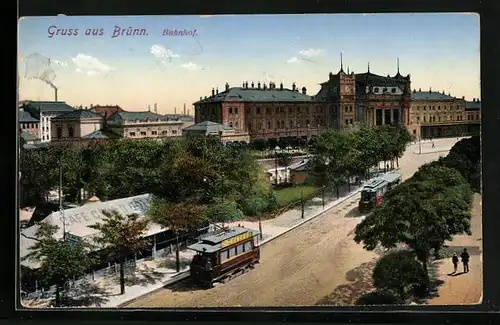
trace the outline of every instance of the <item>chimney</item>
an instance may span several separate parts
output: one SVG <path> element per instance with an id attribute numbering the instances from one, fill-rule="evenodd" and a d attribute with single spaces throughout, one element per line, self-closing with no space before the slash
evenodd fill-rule
<path id="1" fill-rule="evenodd" d="M 306 87 L 302 87 L 302 94 L 304 94 L 304 96 L 307 92 L 307 91 Z"/>
<path id="2" fill-rule="evenodd" d="M 421 92 L 421 88 L 419 88 L 419 92 Z"/>
<path id="3" fill-rule="evenodd" d="M 57 88 L 53 89 L 55 90 L 55 102 L 59 101 L 58 100 L 58 89 Z"/>
<path id="4" fill-rule="evenodd" d="M 86 105 L 84 109 L 87 110 L 87 106 Z"/>
<path id="5" fill-rule="evenodd" d="M 251 83 L 251 88 L 254 88 L 254 82 Z"/>
<path id="6" fill-rule="evenodd" d="M 95 106 L 92 104 L 90 104 L 90 108 L 93 108 Z"/>
<path id="7" fill-rule="evenodd" d="M 257 88 L 260 89 L 261 85 L 259 81 L 258 84 Z"/>
<path id="8" fill-rule="evenodd" d="M 148 106 L 148 110 L 150 113 L 151 109 L 149 103 Z"/>
<path id="9" fill-rule="evenodd" d="M 417 90 L 413 89 L 413 93 L 416 93 L 416 91 Z"/>
<path id="10" fill-rule="evenodd" d="M 431 93 L 432 92 L 432 88 L 430 87 L 429 89 L 429 93 Z"/>
<path id="11" fill-rule="evenodd" d="M 218 88 L 217 86 L 216 90 L 216 94 L 218 94 L 219 93 Z"/>
<path id="12" fill-rule="evenodd" d="M 187 116 L 190 116 L 190 110 L 188 108 L 187 112 Z"/>
<path id="13" fill-rule="evenodd" d="M 154 112 L 157 113 L 157 103 L 154 103 Z"/>
<path id="14" fill-rule="evenodd" d="M 248 83 L 248 81 L 246 81 L 245 84 L 245 88 L 248 89 L 249 88 Z"/>
<path id="15" fill-rule="evenodd" d="M 462 100 L 466 99 L 465 98 L 465 96 L 462 96 Z"/>
<path id="16" fill-rule="evenodd" d="M 174 107 L 174 114 L 176 114 L 176 107 Z M 202 98 L 203 97 L 200 97 L 200 101 Z"/>
<path id="17" fill-rule="evenodd" d="M 242 84 L 242 88 L 245 88 L 245 82 L 243 80 Z M 226 84 L 227 84 L 227 83 L 226 82 Z"/>
<path id="18" fill-rule="evenodd" d="M 183 111 L 184 116 L 186 116 L 186 105 L 184 102 Z"/>
<path id="19" fill-rule="evenodd" d="M 263 84 L 263 90 L 266 90 L 267 88 L 267 86 L 264 82 Z"/>
<path id="20" fill-rule="evenodd" d="M 280 83 L 280 90 L 283 90 L 283 83 Z"/>
<path id="21" fill-rule="evenodd" d="M 216 89 L 212 88 L 212 96 L 216 95 L 215 94 L 215 90 Z"/>
<path id="22" fill-rule="evenodd" d="M 295 91 L 296 89 L 296 85 L 294 82 L 292 85 L 292 91 Z"/>

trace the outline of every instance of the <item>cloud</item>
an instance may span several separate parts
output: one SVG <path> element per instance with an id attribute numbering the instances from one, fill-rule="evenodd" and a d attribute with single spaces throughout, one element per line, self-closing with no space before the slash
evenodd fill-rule
<path id="1" fill-rule="evenodd" d="M 68 66 L 67 62 L 56 60 L 52 60 L 51 58 L 50 62 L 63 67 L 67 67 Z"/>
<path id="2" fill-rule="evenodd" d="M 192 62 L 188 62 L 180 65 L 181 67 L 190 71 L 195 71 L 200 70 L 203 68 L 198 65 Z"/>
<path id="3" fill-rule="evenodd" d="M 290 63 L 297 63 L 299 61 L 297 57 L 292 57 L 290 58 L 285 62 Z"/>
<path id="4" fill-rule="evenodd" d="M 152 46 L 151 47 L 149 52 L 163 63 L 166 64 L 171 62 L 172 58 L 179 58 L 180 56 L 181 55 L 176 54 L 171 50 L 161 45 L 157 44 L 156 44 Z"/>
<path id="5" fill-rule="evenodd" d="M 100 61 L 96 58 L 89 55 L 83 54 L 78 54 L 76 57 L 72 58 L 72 62 L 76 65 L 76 71 L 82 73 L 89 75 L 95 75 L 101 73 L 105 73 L 115 69 L 112 67 L 108 66 Z"/>
<path id="6" fill-rule="evenodd" d="M 322 49 L 315 49 L 311 48 L 306 50 L 302 50 L 298 53 L 303 57 L 308 58 L 312 58 L 323 55 L 324 54 L 324 50 Z"/>

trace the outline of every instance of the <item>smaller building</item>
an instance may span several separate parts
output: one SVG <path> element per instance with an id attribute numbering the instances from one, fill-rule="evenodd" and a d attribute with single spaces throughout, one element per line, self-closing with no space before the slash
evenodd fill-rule
<path id="1" fill-rule="evenodd" d="M 134 112 L 129 111 L 127 112 L 117 112 L 108 117 L 106 121 L 107 128 L 117 134 L 124 138 L 139 139 L 150 139 L 182 136 L 182 128 L 183 122 L 178 119 L 173 119 L 150 111 Z"/>
<path id="2" fill-rule="evenodd" d="M 182 131 L 183 135 L 187 137 L 200 136 L 212 136 L 217 137 L 224 143 L 238 142 L 242 142 L 249 143 L 250 139 L 248 132 L 236 132 L 233 128 L 217 123 L 209 121 L 204 121 L 197 124 L 192 125 L 183 129 Z"/>
<path id="3" fill-rule="evenodd" d="M 65 102 L 57 101 L 49 102 L 51 101 L 24 101 L 22 105 L 22 109 L 27 112 L 28 112 L 39 121 L 39 137 L 42 142 L 50 142 L 52 138 L 51 119 L 66 113 L 76 110 Z"/>
<path id="4" fill-rule="evenodd" d="M 52 127 L 52 137 L 53 141 L 63 141 L 79 139 L 83 137 L 91 134 L 102 129 L 104 125 L 104 118 L 100 115 L 90 110 L 79 109 L 74 111 L 54 117 L 51 119 Z"/>
<path id="5" fill-rule="evenodd" d="M 37 118 L 33 117 L 29 112 L 25 111 L 21 108 L 22 109 L 19 109 L 18 117 L 19 125 L 22 131 L 26 131 L 27 132 L 37 139 L 39 138 L 40 134 L 39 126 L 40 122 Z"/>
<path id="6" fill-rule="evenodd" d="M 288 165 L 288 169 L 290 170 L 290 182 L 296 185 L 305 183 L 311 169 L 311 163 L 310 159 L 304 159 L 289 166 Z"/>

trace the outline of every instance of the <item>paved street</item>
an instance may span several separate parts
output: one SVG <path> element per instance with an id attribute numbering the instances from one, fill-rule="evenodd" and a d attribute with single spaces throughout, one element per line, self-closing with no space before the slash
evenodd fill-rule
<path id="1" fill-rule="evenodd" d="M 349 272 L 366 263 L 374 261 L 377 257 L 377 253 L 365 251 L 353 241 L 353 233 L 355 226 L 362 220 L 356 212 L 358 196 L 357 194 L 324 214 L 300 226 L 263 246 L 261 250 L 261 262 L 254 270 L 227 283 L 210 290 L 200 290 L 188 287 L 184 284 L 174 285 L 137 300 L 126 307 L 210 307 L 259 306 L 290 306 L 313 305 L 340 286 L 348 285 L 353 281 L 347 276 Z M 447 152 L 438 152 L 419 155 L 414 153 L 417 144 L 409 146 L 405 154 L 399 161 L 404 180 L 408 178 L 423 164 L 436 159 Z M 435 146 L 450 148 L 457 139 L 436 139 Z M 271 226 L 279 227 L 283 220 L 267 220 L 264 227 L 270 232 Z"/>

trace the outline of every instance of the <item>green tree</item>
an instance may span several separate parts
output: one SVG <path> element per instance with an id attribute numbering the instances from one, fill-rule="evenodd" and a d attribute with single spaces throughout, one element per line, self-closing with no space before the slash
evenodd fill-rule
<path id="1" fill-rule="evenodd" d="M 72 242 L 56 239 L 54 236 L 60 227 L 42 222 L 35 234 L 36 243 L 30 248 L 30 252 L 23 258 L 41 263 L 38 272 L 45 283 L 51 284 L 55 284 L 56 289 L 55 296 L 55 303 L 56 307 L 60 305 L 61 300 L 60 293 L 65 284 L 74 279 L 83 276 L 89 269 L 94 260 L 89 255 L 89 250 L 90 246 L 84 242 Z"/>
<path id="2" fill-rule="evenodd" d="M 148 243 L 144 237 L 146 233 L 149 221 L 147 218 L 141 218 L 136 214 L 132 214 L 125 216 L 116 211 L 103 211 L 104 217 L 102 221 L 88 227 L 100 231 L 94 240 L 99 248 L 108 250 L 112 256 L 118 260 L 120 264 L 120 288 L 121 294 L 125 294 L 125 262 L 126 258 L 135 254 L 141 249 L 145 247 Z"/>
<path id="3" fill-rule="evenodd" d="M 424 270 L 427 275 L 427 263 L 431 249 L 438 250 L 446 240 L 451 240 L 453 235 L 470 232 L 470 205 L 466 198 L 469 194 L 463 180 L 457 171 L 444 167 L 435 166 L 431 174 L 424 176 L 422 171 L 412 178 L 387 193 L 383 203 L 378 207 L 356 227 L 354 240 L 358 243 L 363 242 L 364 247 L 369 250 L 373 250 L 379 245 L 388 248 L 394 248 L 399 243 L 406 243 L 416 254 L 418 259 L 422 264 Z M 437 175 L 434 180 L 430 175 Z M 431 173 L 431 169 L 427 172 Z"/>
<path id="4" fill-rule="evenodd" d="M 413 293 L 418 289 L 428 285 L 428 280 L 420 264 L 415 258 L 415 254 L 410 251 L 397 251 L 383 256 L 377 263 L 373 271 L 373 284 L 380 292 L 387 290 L 393 292 L 402 303 L 407 299 L 409 295 Z"/>
<path id="5" fill-rule="evenodd" d="M 221 201 L 211 205 L 207 207 L 205 214 L 207 220 L 214 223 L 223 223 L 227 222 L 240 220 L 244 218 L 244 213 L 239 208 L 237 203 L 234 201 L 225 200 L 227 201 Z"/>

